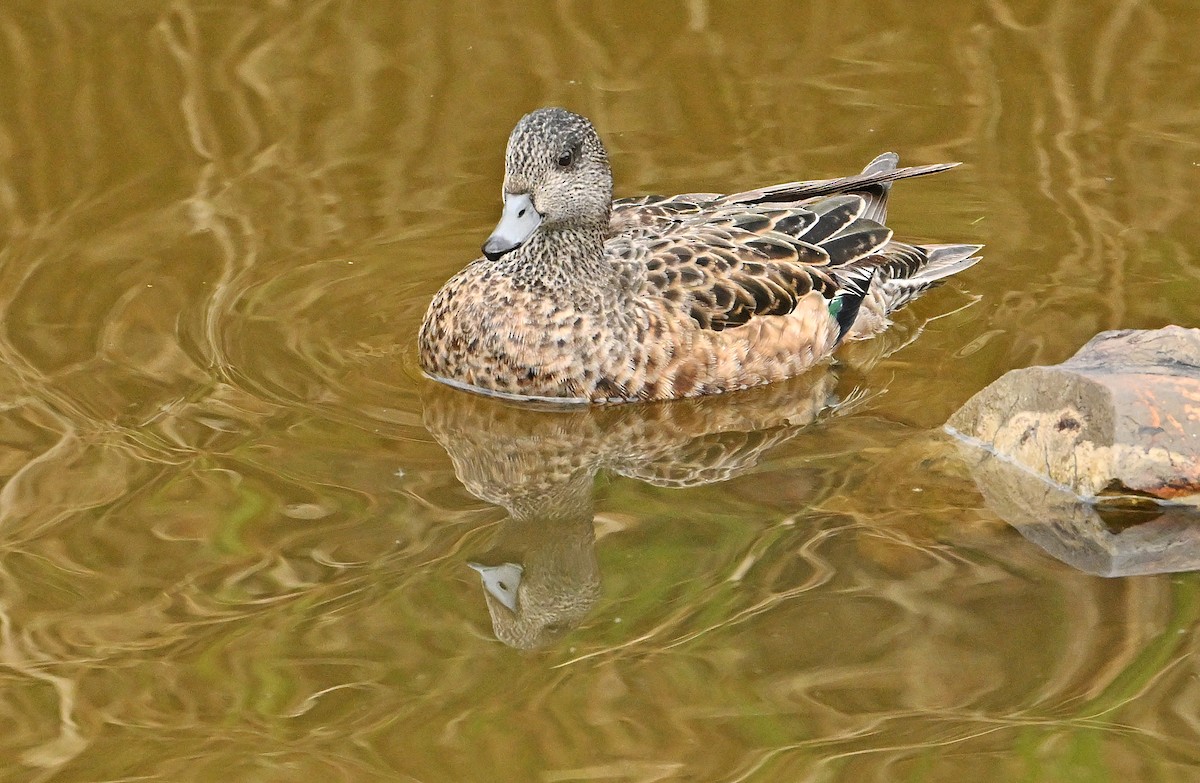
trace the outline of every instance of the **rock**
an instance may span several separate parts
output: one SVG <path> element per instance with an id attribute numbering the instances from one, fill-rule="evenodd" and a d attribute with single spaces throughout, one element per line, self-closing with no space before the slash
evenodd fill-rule
<path id="1" fill-rule="evenodd" d="M 946 429 L 953 435 L 1049 481 L 1088 501 L 1129 493 L 1200 506 L 1200 330 L 1171 326 L 1153 331 L 1123 330 L 1100 333 L 1062 365 L 1013 370 L 971 398 L 947 423 Z"/>

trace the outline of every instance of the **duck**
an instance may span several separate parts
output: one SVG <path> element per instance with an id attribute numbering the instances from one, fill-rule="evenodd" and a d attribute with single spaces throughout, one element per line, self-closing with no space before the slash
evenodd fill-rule
<path id="1" fill-rule="evenodd" d="M 679 399 L 742 390 L 791 378 L 828 359 L 844 341 L 870 338 L 888 328 L 892 312 L 980 260 L 978 244 L 921 245 L 898 241 L 884 224 L 892 182 L 949 170 L 959 163 L 899 167 L 896 153 L 882 153 L 856 175 L 833 179 L 790 182 L 732 194 L 705 193 L 613 199 L 613 178 L 606 148 L 591 121 L 562 107 L 536 109 L 519 120 L 506 143 L 501 218 L 477 258 L 448 280 L 432 298 L 417 336 L 420 369 L 431 379 L 467 391 L 504 399 L 569 404 L 606 404 Z"/>

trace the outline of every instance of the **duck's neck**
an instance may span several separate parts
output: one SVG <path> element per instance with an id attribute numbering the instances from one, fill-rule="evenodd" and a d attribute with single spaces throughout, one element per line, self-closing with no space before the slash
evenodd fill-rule
<path id="1" fill-rule="evenodd" d="M 582 288 L 611 286 L 614 274 L 613 265 L 605 259 L 604 248 L 607 226 L 590 225 L 586 226 L 573 226 L 568 230 L 540 227 L 522 246 L 503 257 L 505 271 L 516 281 L 527 284 L 531 288 L 541 288 L 560 291 L 576 291 Z"/>

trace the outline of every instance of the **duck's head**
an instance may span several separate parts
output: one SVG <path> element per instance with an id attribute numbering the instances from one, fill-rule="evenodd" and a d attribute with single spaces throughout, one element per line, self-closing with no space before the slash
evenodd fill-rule
<path id="1" fill-rule="evenodd" d="M 519 121 L 509 138 L 506 153 L 502 219 L 483 246 L 484 255 L 494 260 L 522 245 L 538 230 L 605 229 L 610 218 L 612 195 L 612 178 L 605 149 L 591 122 L 581 116 L 560 108 L 542 108 L 526 115 Z"/>

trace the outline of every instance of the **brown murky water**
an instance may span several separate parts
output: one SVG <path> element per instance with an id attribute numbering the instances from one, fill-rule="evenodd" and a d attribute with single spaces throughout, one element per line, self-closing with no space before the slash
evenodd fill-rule
<path id="1" fill-rule="evenodd" d="M 522 4 L 335 2 L 29 2 L 0 5 L 0 781 L 361 781 L 1194 780 L 1200 759 L 1200 582 L 1191 572 L 1103 579 L 1049 556 L 995 513 L 936 429 L 967 397 L 1011 367 L 1062 360 L 1100 329 L 1199 323 L 1196 192 L 1200 192 L 1200 74 L 1192 53 L 1200 6 L 1172 0 L 804 3 Z M 986 242 L 985 262 L 913 307 L 886 341 L 854 347 L 835 370 L 726 400 L 567 413 L 521 410 L 432 387 L 415 370 L 415 332 L 428 297 L 475 252 L 497 217 L 503 141 L 521 113 L 551 103 L 589 114 L 609 143 L 620 194 L 722 189 L 849 173 L 886 148 L 912 163 L 964 160 L 962 169 L 896 187 L 891 223 L 906 238 Z M 490 593 L 468 563 L 496 568 Z"/>

